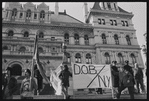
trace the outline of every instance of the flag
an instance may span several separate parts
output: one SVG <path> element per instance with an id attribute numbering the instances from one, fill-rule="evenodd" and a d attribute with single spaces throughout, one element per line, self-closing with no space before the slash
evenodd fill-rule
<path id="1" fill-rule="evenodd" d="M 38 45 L 37 43 L 38 43 L 37 35 L 36 34 L 35 43 L 34 43 L 35 46 L 34 46 L 34 56 L 33 56 L 33 60 L 35 60 L 36 61 L 37 67 L 42 77 L 46 80 L 46 82 L 48 82 L 49 84 L 51 84 L 49 80 L 47 77 L 44 72 L 43 66 L 41 64 L 39 60 Z M 32 68 L 32 73 L 35 70 Z M 33 67 L 35 67 L 33 66 Z"/>

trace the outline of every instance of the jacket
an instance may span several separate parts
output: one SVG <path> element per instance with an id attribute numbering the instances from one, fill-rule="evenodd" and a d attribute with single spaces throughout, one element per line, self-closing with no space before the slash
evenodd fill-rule
<path id="1" fill-rule="evenodd" d="M 129 72 L 127 74 L 123 72 L 120 72 L 119 74 L 120 80 L 119 85 L 122 86 L 126 87 L 131 86 L 133 86 L 134 85 L 133 78 L 132 74 Z M 129 82 L 128 83 L 128 81 L 129 81 Z"/>

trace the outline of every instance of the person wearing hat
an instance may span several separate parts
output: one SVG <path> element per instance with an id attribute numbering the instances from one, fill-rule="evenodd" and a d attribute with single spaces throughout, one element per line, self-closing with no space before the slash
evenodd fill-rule
<path id="1" fill-rule="evenodd" d="M 30 77 L 31 75 L 31 71 L 28 69 L 26 69 L 25 72 L 25 77 L 26 75 L 25 80 L 24 78 L 21 84 L 20 91 L 21 100 L 22 99 L 33 99 L 34 94 L 34 90 L 37 90 L 37 85 L 35 81 L 35 79 Z"/>
<path id="2" fill-rule="evenodd" d="M 13 99 L 13 95 L 17 89 L 18 85 L 17 87 L 17 82 L 16 78 L 12 76 L 12 68 L 10 67 L 9 66 L 6 70 L 6 75 L 4 79 L 5 79 L 3 92 L 4 94 L 3 95 L 3 99 Z"/>
<path id="3" fill-rule="evenodd" d="M 116 94 L 116 98 L 119 99 L 122 91 L 126 88 L 128 88 L 128 89 L 130 96 L 131 99 L 134 99 L 134 88 L 133 75 L 128 71 L 129 70 L 123 67 L 120 67 L 119 76 L 119 82 L 118 93 Z"/>
<path id="4" fill-rule="evenodd" d="M 117 92 L 119 85 L 119 74 L 118 67 L 116 65 L 117 61 L 112 61 L 111 69 L 112 79 L 112 83 L 113 87 L 114 99 L 116 95 L 116 94 L 118 91 Z"/>

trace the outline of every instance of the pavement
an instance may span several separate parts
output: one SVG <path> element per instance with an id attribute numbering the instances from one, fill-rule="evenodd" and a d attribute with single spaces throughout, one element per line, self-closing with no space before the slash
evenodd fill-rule
<path id="1" fill-rule="evenodd" d="M 109 93 L 107 94 L 102 94 L 94 95 L 96 94 L 84 95 L 74 95 L 76 96 L 71 95 L 70 99 L 112 99 L 112 95 Z M 35 95 L 34 98 L 35 99 L 63 99 L 63 95 L 37 95 L 39 96 Z M 136 94 L 134 95 L 135 99 L 147 99 L 147 94 Z M 130 99 L 130 95 L 128 94 L 122 94 L 120 98 L 121 99 Z M 14 94 L 13 99 L 20 99 L 20 95 L 15 95 Z"/>

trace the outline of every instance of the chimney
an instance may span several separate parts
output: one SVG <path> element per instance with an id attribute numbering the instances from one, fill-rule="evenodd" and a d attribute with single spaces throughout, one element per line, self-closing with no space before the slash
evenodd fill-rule
<path id="1" fill-rule="evenodd" d="M 58 15 L 59 13 L 59 9 L 58 2 L 55 2 L 55 15 Z"/>
<path id="2" fill-rule="evenodd" d="M 84 2 L 84 13 L 85 21 L 86 21 L 88 13 L 88 7 L 87 2 Z"/>

